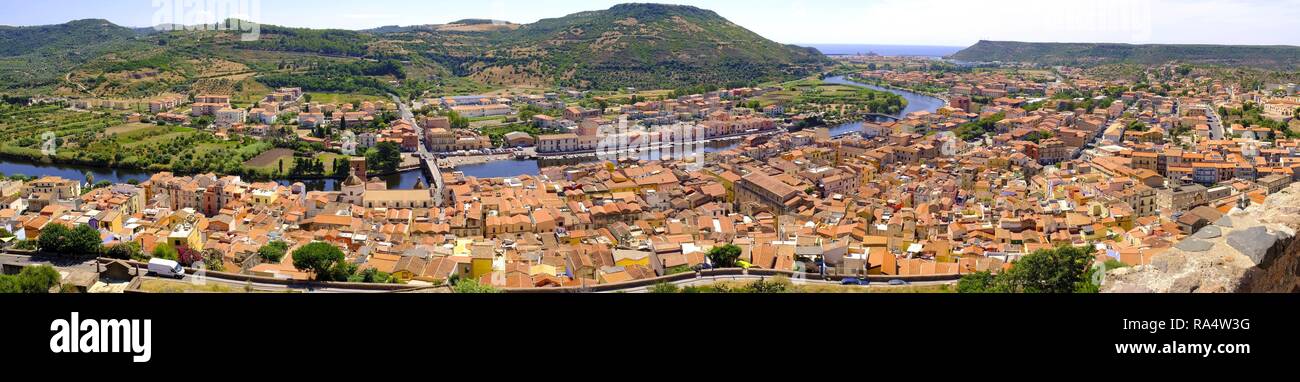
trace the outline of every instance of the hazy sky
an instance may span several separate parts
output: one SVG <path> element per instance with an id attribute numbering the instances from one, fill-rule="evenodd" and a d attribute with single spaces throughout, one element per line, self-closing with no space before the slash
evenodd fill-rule
<path id="1" fill-rule="evenodd" d="M 723 16 L 766 37 L 784 43 L 888 44 L 966 46 L 982 39 L 995 40 L 1075 42 L 1265 44 L 1300 45 L 1300 0 L 829 0 L 663 0 L 667 3 L 688 4 L 714 10 Z M 188 21 L 163 18 L 159 9 L 170 4 L 214 4 L 246 2 L 255 6 L 250 18 L 268 24 L 321 28 L 363 29 L 387 25 L 437 24 L 467 18 L 489 18 L 525 23 L 587 10 L 603 9 L 627 1 L 607 0 L 312 0 L 0 0 L 0 25 L 42 25 L 86 18 L 103 18 L 127 26 L 152 26 L 158 21 L 194 24 Z M 172 6 L 183 17 L 196 14 L 191 6 Z"/>

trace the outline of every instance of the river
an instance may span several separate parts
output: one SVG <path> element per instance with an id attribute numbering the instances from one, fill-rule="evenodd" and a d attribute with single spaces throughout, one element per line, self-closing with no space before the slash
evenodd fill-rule
<path id="1" fill-rule="evenodd" d="M 387 188 L 392 190 L 405 189 L 414 189 L 417 184 L 423 179 L 422 171 L 414 170 L 386 176 L 379 176 L 378 178 L 387 184 Z M 290 185 L 297 182 L 301 182 L 306 186 L 309 191 L 341 191 L 341 180 L 333 179 L 319 179 L 315 180 L 278 180 L 277 183 L 284 185 Z M 429 181 L 425 180 L 426 187 Z"/>
<path id="2" fill-rule="evenodd" d="M 841 76 L 834 76 L 822 80 L 827 83 L 862 87 L 896 94 L 903 97 L 907 102 L 905 109 L 895 116 L 902 117 L 915 112 L 924 111 L 934 112 L 946 105 L 945 101 L 934 97 L 909 91 L 884 87 L 853 81 Z M 535 175 L 540 172 L 538 161 L 505 160 L 457 167 L 454 171 L 462 171 L 467 175 L 481 178 L 496 177 L 508 177 L 524 175 Z M 707 143 L 704 152 L 715 153 L 738 147 L 745 141 L 740 139 Z M 863 130 L 863 122 L 852 122 L 835 126 L 830 129 L 831 136 L 839 136 Z M 546 167 L 594 161 L 594 157 L 589 158 L 554 160 L 540 160 L 540 167 Z M 653 160 L 658 159 L 654 154 L 643 155 L 643 159 Z"/>
<path id="3" fill-rule="evenodd" d="M 88 166 L 43 164 L 0 159 L 0 172 L 5 175 L 54 176 L 84 181 L 87 170 L 96 182 L 105 180 L 116 183 L 126 183 L 131 180 L 144 181 L 150 178 L 150 173 L 143 171 L 100 168 Z M 540 168 L 594 161 L 596 157 L 587 158 L 550 160 L 506 160 L 461 166 L 454 169 L 469 176 L 484 178 L 511 177 L 525 175 L 536 175 L 540 173 Z M 900 95 L 908 102 L 907 107 L 896 116 L 901 117 L 914 112 L 923 111 L 935 112 L 946 104 L 943 100 L 914 92 L 877 86 L 849 80 L 843 76 L 835 76 L 824 79 L 826 83 L 864 87 Z M 389 189 L 412 189 L 423 177 L 421 171 L 410 171 L 399 174 L 381 177 L 388 185 Z M 339 180 L 320 180 L 302 181 L 311 191 L 340 191 Z M 705 143 L 705 153 L 714 153 L 732 149 L 744 143 L 743 139 L 730 140 Z M 830 129 L 831 136 L 838 136 L 862 130 L 863 122 L 853 122 L 835 126 Z M 659 159 L 654 155 L 643 155 L 643 159 L 654 160 Z M 296 181 L 282 180 L 280 184 L 289 185 Z"/>
<path id="4" fill-rule="evenodd" d="M 907 105 L 902 112 L 894 116 L 902 117 L 915 112 L 926 111 L 933 113 L 946 105 L 946 101 L 926 95 L 904 90 L 883 87 L 871 84 L 862 83 L 850 80 L 842 76 L 827 77 L 823 81 L 827 83 L 862 87 L 892 93 L 901 96 L 907 101 Z M 839 125 L 831 128 L 831 136 L 838 136 L 853 132 L 862 131 L 863 122 L 854 122 Z"/>
<path id="5" fill-rule="evenodd" d="M 38 177 L 47 176 L 54 176 L 86 182 L 89 180 L 94 182 L 107 181 L 114 183 L 128 183 L 132 181 L 141 182 L 148 180 L 152 176 L 152 172 L 124 169 L 112 169 L 78 165 L 60 164 L 48 164 L 9 160 L 0 160 L 0 173 L 6 176 L 22 175 Z M 378 177 L 387 183 L 390 189 L 413 189 L 422 176 L 420 171 L 410 171 L 404 173 Z M 340 191 L 339 181 L 332 179 L 302 181 L 311 191 Z M 280 184 L 289 185 L 298 181 L 280 180 Z M 87 171 L 93 179 L 86 179 Z"/>

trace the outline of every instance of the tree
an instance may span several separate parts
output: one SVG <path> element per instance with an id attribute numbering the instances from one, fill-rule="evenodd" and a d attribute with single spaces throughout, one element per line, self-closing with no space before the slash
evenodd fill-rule
<path id="1" fill-rule="evenodd" d="M 170 260 L 179 260 L 179 254 L 176 248 L 175 248 L 170 244 L 165 242 L 157 244 L 151 253 L 151 258 L 156 258 Z"/>
<path id="2" fill-rule="evenodd" d="M 350 164 L 348 160 L 344 158 L 335 158 L 333 161 L 332 175 L 334 178 L 343 179 L 347 178 L 350 174 L 351 170 Z"/>
<path id="3" fill-rule="evenodd" d="M 381 284 L 396 283 L 400 282 L 397 278 L 388 273 L 380 271 L 375 268 L 369 268 L 364 271 L 354 274 L 347 279 L 349 282 L 362 283 L 379 283 Z"/>
<path id="4" fill-rule="evenodd" d="M 38 240 L 38 247 L 41 252 L 66 256 L 98 256 L 102 250 L 102 242 L 98 230 L 86 225 L 80 225 L 73 229 L 61 224 L 50 224 L 43 229 Z"/>
<path id="5" fill-rule="evenodd" d="M 289 247 L 287 243 L 282 241 L 277 240 L 267 244 L 258 249 L 258 255 L 267 262 L 273 263 L 277 263 L 281 262 Z"/>
<path id="6" fill-rule="evenodd" d="M 959 293 L 996 293 L 1001 292 L 1000 287 L 997 283 L 997 277 L 990 272 L 984 271 L 966 275 L 959 280 L 957 287 Z"/>
<path id="7" fill-rule="evenodd" d="M 60 224 L 50 224 L 41 230 L 41 234 L 37 240 L 39 250 L 43 252 L 55 254 L 65 254 L 66 237 L 71 233 L 67 226 Z"/>
<path id="8" fill-rule="evenodd" d="M 218 272 L 225 272 L 224 256 L 218 249 L 207 249 L 203 251 L 204 267 L 208 270 Z"/>
<path id="9" fill-rule="evenodd" d="M 501 291 L 489 285 L 482 285 L 477 280 L 471 279 L 463 279 L 455 283 L 453 290 L 455 293 L 476 294 L 482 294 L 501 293 Z"/>
<path id="10" fill-rule="evenodd" d="M 314 242 L 298 249 L 293 252 L 293 264 L 295 268 L 301 271 L 309 271 L 313 272 L 318 281 L 329 281 L 334 275 L 331 271 L 340 263 L 345 262 L 345 257 L 342 251 L 333 245 L 322 242 Z"/>
<path id="11" fill-rule="evenodd" d="M 449 111 L 445 114 L 449 121 L 449 124 L 452 129 L 466 129 L 470 127 L 470 122 L 468 118 L 462 116 L 457 112 L 453 111 Z"/>
<path id="12" fill-rule="evenodd" d="M 176 248 L 177 256 L 176 260 L 182 265 L 188 267 L 193 267 L 195 264 L 204 262 L 204 254 L 187 246 L 181 246 Z"/>
<path id="13" fill-rule="evenodd" d="M 1024 140 L 1031 142 L 1038 143 L 1043 140 L 1054 137 L 1053 133 L 1047 131 L 1037 130 L 1032 132 L 1025 136 Z"/>
<path id="14" fill-rule="evenodd" d="M 140 244 L 136 242 L 126 242 L 117 244 L 110 247 L 105 251 L 105 256 L 110 258 L 122 260 L 129 260 L 141 258 L 141 251 Z"/>
<path id="15" fill-rule="evenodd" d="M 24 267 L 17 276 L 18 284 L 23 293 L 47 293 L 50 288 L 58 284 L 62 277 L 56 269 L 48 265 Z"/>
<path id="16" fill-rule="evenodd" d="M 1091 280 L 1095 271 L 1092 266 L 1095 261 L 1092 247 L 1067 247 L 1038 251 L 1026 256 L 1014 263 L 1011 269 L 1003 273 L 994 275 L 987 272 L 981 272 L 965 276 L 958 284 L 958 291 L 965 293 L 1096 293 L 1100 287 Z"/>
<path id="17" fill-rule="evenodd" d="M 59 283 L 61 279 L 61 275 L 52 266 L 46 265 L 30 266 L 25 267 L 16 275 L 0 275 L 0 294 L 17 293 L 37 294 L 42 293 L 48 293 L 51 288 Z"/>
<path id="18" fill-rule="evenodd" d="M 713 266 L 717 268 L 730 268 L 735 267 L 741 253 L 741 249 L 737 246 L 733 244 L 729 244 L 711 249 L 707 254 L 707 256 Z"/>
<path id="19" fill-rule="evenodd" d="M 784 293 L 792 287 L 792 286 L 788 280 L 775 279 L 771 281 L 759 280 L 754 282 L 746 286 L 741 292 L 746 293 L 769 294 Z"/>
<path id="20" fill-rule="evenodd" d="M 663 294 L 671 294 L 680 292 L 680 288 L 673 284 L 666 282 L 662 282 L 655 285 L 650 289 L 650 293 Z"/>
<path id="21" fill-rule="evenodd" d="M 396 142 L 381 142 L 376 145 L 374 149 L 367 152 L 367 167 L 378 173 L 392 173 L 396 172 L 402 161 L 401 156 L 401 148 Z"/>
<path id="22" fill-rule="evenodd" d="M 350 281 L 357 276 L 358 265 L 345 261 L 335 262 L 333 267 L 328 270 L 328 277 L 324 278 L 317 277 L 319 281 L 331 281 L 346 282 Z"/>
<path id="23" fill-rule="evenodd" d="M 955 132 L 962 140 L 969 141 L 981 138 L 994 131 L 998 122 L 1005 118 L 1005 113 L 999 113 L 992 116 L 964 124 L 958 127 Z"/>
<path id="24" fill-rule="evenodd" d="M 80 225 L 71 231 L 67 243 L 69 252 L 80 255 L 92 255 L 96 256 L 102 253 L 103 245 L 103 241 L 98 230 L 88 225 Z"/>

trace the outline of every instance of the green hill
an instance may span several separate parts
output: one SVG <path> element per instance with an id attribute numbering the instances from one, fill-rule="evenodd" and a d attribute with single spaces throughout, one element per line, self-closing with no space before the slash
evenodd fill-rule
<path id="1" fill-rule="evenodd" d="M 31 87 L 47 85 L 58 81 L 61 76 L 73 68 L 88 61 L 116 51 L 135 49 L 134 43 L 135 30 L 115 25 L 105 20 L 87 19 L 56 25 L 22 27 L 0 26 L 0 82 L 6 87 Z"/>
<path id="2" fill-rule="evenodd" d="M 640 88 L 673 89 L 701 85 L 742 85 L 807 76 L 823 68 L 830 61 L 816 50 L 772 42 L 707 10 L 686 6 L 647 4 L 626 4 L 599 11 L 584 12 L 523 25 L 474 18 L 441 25 L 391 26 L 362 31 L 295 28 L 262 24 L 260 39 L 248 42 L 239 40 L 240 31 L 156 31 L 121 27 L 104 20 L 86 20 L 41 27 L 0 27 L 0 84 L 0 88 L 27 92 L 92 93 L 98 96 L 138 96 L 167 91 L 187 91 L 200 81 L 218 87 L 251 88 L 297 84 L 322 91 L 342 91 L 361 87 L 372 92 L 439 93 L 494 85 L 564 86 L 593 89 Z M 402 64 L 401 71 L 387 69 L 383 75 L 367 75 L 369 63 Z M 252 72 L 252 80 L 239 75 Z"/>
<path id="3" fill-rule="evenodd" d="M 1036 43 L 997 41 L 982 41 L 950 57 L 955 59 L 974 62 L 1029 62 L 1050 65 L 1074 65 L 1083 66 L 1114 63 L 1127 63 L 1151 65 L 1162 64 L 1173 61 L 1202 64 L 1253 67 L 1271 69 L 1291 69 L 1300 67 L 1300 47 L 1290 46 L 1240 46 L 1218 45 L 1138 45 L 1103 43 Z"/>
<path id="4" fill-rule="evenodd" d="M 106 20 L 94 19 L 85 19 L 57 25 L 22 27 L 0 26 L 0 56 L 19 56 L 32 53 L 62 51 L 69 52 L 83 51 L 87 46 L 97 46 L 110 42 L 124 41 L 133 38 L 135 33 L 132 29 L 118 26 Z"/>
<path id="5" fill-rule="evenodd" d="M 490 56 L 511 58 L 524 64 L 538 63 L 545 74 L 571 85 L 598 88 L 612 88 L 626 86 L 657 88 L 705 84 L 748 83 L 809 74 L 810 70 L 825 63 L 825 57 L 815 50 L 775 43 L 729 21 L 714 12 L 690 6 L 650 4 L 622 4 L 603 11 L 583 12 L 559 18 L 542 20 L 505 33 L 497 40 L 498 46 L 488 51 Z"/>

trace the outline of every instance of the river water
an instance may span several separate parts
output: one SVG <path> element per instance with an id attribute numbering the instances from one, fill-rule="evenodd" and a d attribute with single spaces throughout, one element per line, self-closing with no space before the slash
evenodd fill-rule
<path id="1" fill-rule="evenodd" d="M 903 90 L 882 87 L 853 81 L 841 76 L 836 76 L 823 79 L 827 83 L 863 87 L 895 94 L 902 96 L 907 102 L 906 108 L 895 117 L 900 117 L 919 111 L 935 112 L 945 105 L 945 101 L 931 96 Z M 487 163 L 462 166 L 454 170 L 463 172 L 467 175 L 481 178 L 494 177 L 508 177 L 524 175 L 535 175 L 539 173 L 539 163 L 535 161 L 506 160 Z M 744 139 L 713 142 L 707 143 L 704 152 L 713 153 L 733 149 L 743 144 Z M 861 131 L 863 126 L 863 122 L 854 122 L 837 125 L 831 128 L 830 133 L 833 137 Z M 546 167 L 593 161 L 597 159 L 593 157 L 584 159 L 542 160 L 540 166 Z M 641 159 L 653 160 L 658 159 L 652 154 Z"/>
<path id="2" fill-rule="evenodd" d="M 85 181 L 85 173 L 89 172 L 95 182 L 105 180 L 115 183 L 126 183 L 131 180 L 144 181 L 150 178 L 150 172 L 132 170 L 100 168 L 88 166 L 43 164 L 6 160 L 0 160 L 0 172 L 5 175 L 54 176 Z M 540 174 L 540 167 L 545 167 L 595 161 L 593 157 L 589 158 L 553 160 L 507 160 L 460 166 L 453 170 L 480 178 L 509 177 Z M 901 95 L 908 103 L 907 107 L 896 116 L 901 117 L 917 111 L 927 111 L 934 112 L 945 105 L 944 100 L 908 91 L 881 87 L 849 80 L 842 76 L 824 78 L 825 83 L 858 86 Z M 387 182 L 389 189 L 413 189 L 423 176 L 421 171 L 411 171 L 379 178 Z M 730 140 L 705 143 L 705 153 L 714 153 L 732 149 L 744 143 L 743 139 Z M 339 180 L 320 180 L 302 181 L 310 190 L 339 191 Z M 835 126 L 830 129 L 831 136 L 838 136 L 862 130 L 863 122 L 853 122 Z M 289 185 L 296 181 L 283 180 L 278 183 Z M 643 158 L 652 160 L 659 159 L 652 156 Z"/>
<path id="3" fill-rule="evenodd" d="M 39 177 L 46 176 L 56 176 L 68 179 L 97 182 L 102 181 L 108 181 L 114 183 L 128 183 L 133 180 L 137 182 L 142 182 L 147 180 L 152 176 L 152 172 L 123 169 L 111 169 L 77 165 L 36 163 L 8 160 L 0 160 L 0 173 L 6 176 L 22 175 Z M 413 189 L 422 177 L 421 171 L 410 171 L 399 174 L 378 177 L 387 182 L 389 189 Z M 339 191 L 339 181 L 331 179 L 323 180 L 301 180 L 311 191 Z M 289 185 L 297 181 L 279 180 L 280 184 Z M 88 180 L 87 173 L 92 177 Z"/>
<path id="4" fill-rule="evenodd" d="M 894 116 L 902 117 L 915 112 L 926 111 L 933 113 L 946 105 L 945 101 L 934 97 L 909 91 L 889 88 L 853 81 L 841 76 L 834 76 L 822 80 L 827 83 L 862 87 L 896 94 L 902 97 L 907 101 L 907 105 L 902 112 Z M 863 122 L 853 122 L 839 125 L 831 128 L 831 136 L 837 136 L 862 130 Z"/>

